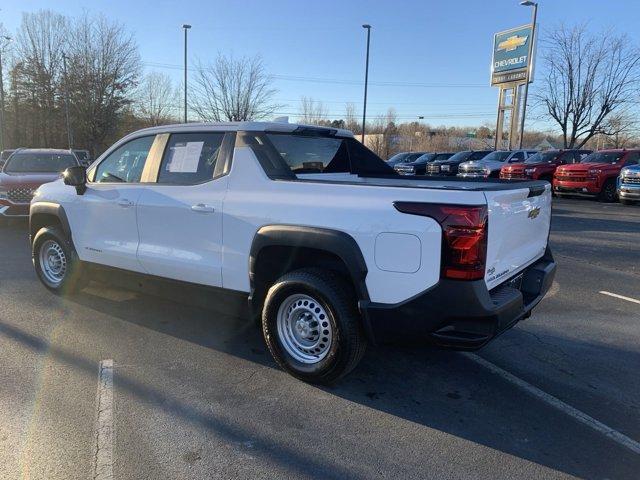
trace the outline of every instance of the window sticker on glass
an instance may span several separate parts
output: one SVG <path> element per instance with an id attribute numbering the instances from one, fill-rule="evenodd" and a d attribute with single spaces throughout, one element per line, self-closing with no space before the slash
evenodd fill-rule
<path id="1" fill-rule="evenodd" d="M 169 172 L 180 173 L 193 173 L 197 172 L 200 158 L 204 144 L 203 140 L 198 142 L 184 142 L 178 143 L 170 148 L 170 154 L 169 161 L 167 165 L 167 169 Z"/>

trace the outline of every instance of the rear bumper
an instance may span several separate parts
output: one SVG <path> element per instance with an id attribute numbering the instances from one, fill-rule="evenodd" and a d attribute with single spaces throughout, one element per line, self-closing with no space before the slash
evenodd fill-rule
<path id="1" fill-rule="evenodd" d="M 368 332 L 374 343 L 420 343 L 455 349 L 472 350 L 478 349 L 522 319 L 527 317 L 551 287 L 557 266 L 548 247 L 545 255 L 522 272 L 521 281 L 508 281 L 489 291 L 483 280 L 469 282 L 443 279 L 434 287 L 401 304 L 390 305 L 361 302 L 360 306 Z M 520 279 L 520 273 L 515 278 Z"/>

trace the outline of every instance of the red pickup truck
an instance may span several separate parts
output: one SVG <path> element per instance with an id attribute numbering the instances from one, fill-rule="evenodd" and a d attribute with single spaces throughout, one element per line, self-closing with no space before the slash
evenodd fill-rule
<path id="1" fill-rule="evenodd" d="M 640 160 L 640 150 L 613 149 L 609 150 L 600 150 L 589 155 L 578 164 L 560 166 L 556 170 L 553 182 L 553 190 L 556 195 L 575 195 L 596 197 L 602 202 L 614 202 L 616 198 L 616 180 L 621 170 L 625 166 L 638 164 Z"/>
<path id="2" fill-rule="evenodd" d="M 561 165 L 577 163 L 591 153 L 591 150 L 548 150 L 539 152 L 527 158 L 524 162 L 506 165 L 501 168 L 500 175 L 500 179 L 524 179 L 545 180 L 551 183 L 556 169 Z"/>

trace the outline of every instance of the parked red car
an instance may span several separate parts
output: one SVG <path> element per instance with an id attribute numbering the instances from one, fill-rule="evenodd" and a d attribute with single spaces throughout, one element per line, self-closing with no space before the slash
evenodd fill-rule
<path id="1" fill-rule="evenodd" d="M 500 179 L 526 179 L 545 180 L 551 183 L 556 169 L 561 165 L 577 163 L 591 153 L 591 150 L 579 150 L 572 149 L 568 150 L 548 150 L 539 152 L 527 158 L 524 162 L 506 165 L 501 168 L 500 175 Z"/>
<path id="2" fill-rule="evenodd" d="M 19 149 L 8 158 L 0 173 L 0 220 L 5 218 L 28 217 L 30 202 L 34 192 L 40 185 L 56 180 L 66 168 L 79 165 L 77 158 L 70 150 L 40 149 Z"/>
<path id="3" fill-rule="evenodd" d="M 612 202 L 616 200 L 616 180 L 623 166 L 639 164 L 640 158 L 640 150 L 612 149 L 594 152 L 577 164 L 561 166 L 557 168 L 554 176 L 553 189 L 556 195 L 576 195 L 596 197 L 601 201 Z"/>

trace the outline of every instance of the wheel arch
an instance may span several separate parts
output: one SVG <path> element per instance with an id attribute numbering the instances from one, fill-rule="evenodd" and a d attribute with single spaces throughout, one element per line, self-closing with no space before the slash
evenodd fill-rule
<path id="1" fill-rule="evenodd" d="M 348 277 L 353 287 L 358 300 L 368 300 L 369 297 L 365 281 L 368 269 L 360 248 L 354 238 L 347 233 L 337 230 L 314 227 L 286 225 L 269 225 L 259 228 L 254 237 L 249 256 L 250 304 L 253 310 L 261 304 L 265 288 L 271 280 L 275 280 L 288 271 L 303 267 L 316 266 L 338 271 Z M 268 267 L 277 267 L 270 271 L 265 275 Z"/>
<path id="2" fill-rule="evenodd" d="M 34 237 L 40 229 L 46 226 L 59 226 L 72 244 L 73 245 L 70 226 L 66 213 L 63 207 L 57 203 L 47 202 L 39 202 L 31 205 L 29 219 L 29 230 L 31 242 L 33 242 Z"/>

